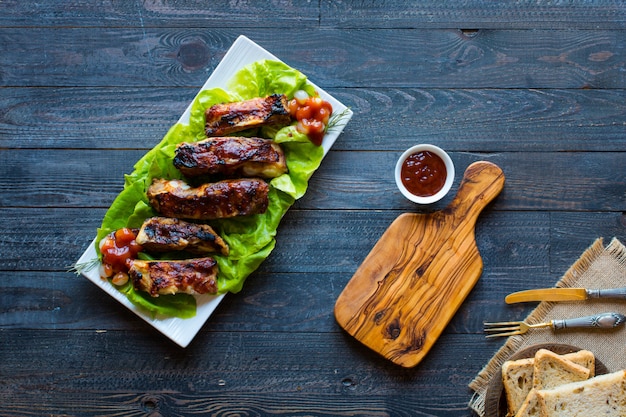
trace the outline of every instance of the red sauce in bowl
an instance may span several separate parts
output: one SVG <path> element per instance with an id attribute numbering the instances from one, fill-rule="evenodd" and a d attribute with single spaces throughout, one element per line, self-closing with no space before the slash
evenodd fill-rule
<path id="1" fill-rule="evenodd" d="M 422 197 L 426 197 L 434 195 L 442 189 L 445 183 L 447 175 L 447 171 L 444 161 L 437 155 L 429 151 L 421 151 L 410 155 L 403 163 L 401 169 L 401 179 L 402 183 L 411 194 Z"/>

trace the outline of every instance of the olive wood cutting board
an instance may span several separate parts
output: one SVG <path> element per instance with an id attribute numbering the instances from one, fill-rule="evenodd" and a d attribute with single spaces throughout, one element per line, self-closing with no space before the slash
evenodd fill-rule
<path id="1" fill-rule="evenodd" d="M 475 225 L 479 214 L 502 190 L 505 178 L 501 169 L 492 162 L 479 161 L 470 165 L 465 172 L 456 196 L 445 209 L 428 214 L 404 213 L 392 222 L 360 266 L 337 299 L 334 311 L 337 322 L 351 335 L 370 348 L 400 366 L 413 367 L 421 361 L 431 348 L 481 275 L 483 263 L 475 242 Z"/>

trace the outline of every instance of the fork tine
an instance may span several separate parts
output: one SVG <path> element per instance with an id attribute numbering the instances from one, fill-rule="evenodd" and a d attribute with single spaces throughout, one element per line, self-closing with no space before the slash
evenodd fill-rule
<path id="1" fill-rule="evenodd" d="M 519 330 L 520 328 L 519 324 L 514 326 L 496 327 L 490 328 L 486 328 L 485 327 L 484 332 L 495 332 L 512 331 Z"/>
<path id="2" fill-rule="evenodd" d="M 483 322 L 483 325 L 486 326 L 498 326 L 515 325 L 519 325 L 523 322 L 517 321 L 507 321 L 505 322 Z"/>
<path id="3" fill-rule="evenodd" d="M 521 330 L 515 330 L 517 331 L 513 331 L 505 333 L 495 333 L 484 336 L 487 338 L 504 337 L 506 337 L 515 335 L 519 335 L 523 333 Z"/>
<path id="4" fill-rule="evenodd" d="M 503 337 L 522 334 L 523 332 L 521 328 L 522 322 L 518 321 L 509 321 L 507 322 L 484 322 L 484 332 L 487 333 L 486 338 Z"/>

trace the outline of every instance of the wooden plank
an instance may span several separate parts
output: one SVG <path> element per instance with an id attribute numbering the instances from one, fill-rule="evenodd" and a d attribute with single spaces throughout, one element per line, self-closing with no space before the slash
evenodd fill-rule
<path id="1" fill-rule="evenodd" d="M 168 130 L 179 118 L 198 92 L 199 87 L 185 88 L 71 88 L 14 88 L 0 89 L 0 105 L 4 110 L 0 114 L 0 147 L 9 148 L 70 148 L 93 149 L 102 148 L 149 149 L 158 143 Z"/>
<path id="2" fill-rule="evenodd" d="M 229 295 L 206 326 L 210 330 L 233 331 L 337 331 L 331 309 L 339 294 L 389 224 L 398 215 L 397 211 L 303 212 L 288 212 L 278 233 L 276 249 L 253 276 L 249 278 L 241 293 Z M 46 229 L 46 217 L 29 215 L 34 210 L 18 209 L 12 210 L 4 209 L 0 213 L 6 222 L 1 225 L 5 231 L 0 247 L 4 260 L 0 268 L 0 327 L 103 329 L 143 328 L 143 323 L 85 278 L 64 272 L 67 266 L 75 262 L 93 238 L 99 217 L 76 222 L 73 217 L 84 215 L 84 210 L 51 210 L 56 223 Z M 559 228 L 559 223 L 551 225 L 549 213 L 507 212 L 488 211 L 481 216 L 476 231 L 477 244 L 484 263 L 484 274 L 469 298 L 470 302 L 460 309 L 462 331 L 468 331 L 467 317 L 461 312 L 475 312 L 477 308 L 482 314 L 471 317 L 472 332 L 480 331 L 482 324 L 477 317 L 487 314 L 501 314 L 504 295 L 518 289 L 520 284 L 550 285 L 557 280 L 550 273 L 549 255 L 551 227 Z M 603 214 L 604 224 L 609 225 L 618 214 Z M 576 241 L 585 245 L 585 236 L 579 236 Z M 29 221 L 33 218 L 42 219 L 42 223 Z M 101 210 L 96 210 L 94 215 L 103 214 Z M 19 218 L 30 219 L 20 223 Z"/>
<path id="3" fill-rule="evenodd" d="M 278 231 L 276 248 L 259 270 L 264 273 L 317 273 L 322 274 L 353 273 L 386 229 L 401 212 L 397 210 L 384 211 L 354 210 L 337 210 L 303 211 L 291 209 L 286 215 Z M 64 271 L 78 259 L 94 238 L 104 213 L 104 209 L 66 208 L 1 208 L 0 225 L 4 231 L 0 246 L 0 271 Z M 483 255 L 486 259 L 504 257 L 512 266 L 546 265 L 545 259 L 531 262 L 528 256 L 538 257 L 537 248 L 528 253 L 521 248 L 526 245 L 532 248 L 532 243 L 515 244 L 516 239 L 526 243 L 525 235 L 531 232 L 544 243 L 548 235 L 548 213 L 530 213 L 515 211 L 497 212 L 487 208 L 479 220 L 477 227 L 478 246 L 481 251 L 484 244 L 489 250 Z M 605 213 L 606 218 L 612 219 L 621 215 L 620 213 Z M 507 256 L 512 249 L 520 253 L 511 259 Z M 507 264 L 496 263 L 497 267 L 507 268 Z M 501 236 L 504 231 L 510 236 L 510 240 Z"/>
<path id="4" fill-rule="evenodd" d="M 621 213 L 562 213 L 563 221 L 552 219 L 556 214 L 519 211 L 500 212 L 487 209 L 477 223 L 477 244 L 485 263 L 485 268 L 496 276 L 510 270 L 529 268 L 529 274 L 564 273 L 566 268 L 598 237 L 625 237 Z M 325 210 L 320 212 L 306 211 L 290 211 L 278 231 L 276 249 L 259 269 L 260 273 L 271 274 L 288 273 L 345 274 L 344 279 L 353 273 L 391 222 L 401 212 L 395 211 L 335 211 Z M 0 243 L 0 251 L 3 255 L 0 264 L 0 271 L 65 271 L 82 253 L 92 241 L 104 213 L 102 209 L 5 209 L 0 210 L 2 217 L 0 224 L 5 232 Z M 555 241 L 552 248 L 549 236 L 572 224 L 588 224 L 573 237 L 569 236 Z M 559 250 L 564 252 L 550 263 L 555 265 L 549 269 L 548 253 L 556 254 Z M 330 284 L 341 287 L 342 283 L 331 280 Z M 47 222 L 54 218 L 54 223 Z"/>
<path id="5" fill-rule="evenodd" d="M 506 181 L 503 193 L 492 203 L 496 209 L 515 210 L 626 211 L 626 202 L 623 197 L 623 185 L 626 181 L 626 173 L 623 169 L 624 157 L 623 152 L 503 152 L 495 154 L 463 153 L 450 152 L 458 173 L 462 173 L 473 161 L 484 160 L 494 162 L 505 171 Z M 0 155 L 0 186 L 3 190 L 2 207 L 90 207 L 107 208 L 123 187 L 123 175 L 131 172 L 134 164 L 146 152 L 142 150 L 4 150 Z M 422 208 L 418 207 L 404 198 L 397 189 L 393 176 L 393 170 L 400 152 L 383 151 L 365 152 L 330 152 L 319 169 L 310 180 L 307 194 L 293 206 L 299 209 L 352 209 L 425 211 L 444 208 L 454 196 L 461 178 L 458 174 L 450 194 L 438 203 Z"/>
<path id="6" fill-rule="evenodd" d="M 230 294 L 207 325 L 207 329 L 227 331 L 277 330 L 286 331 L 336 331 L 332 308 L 339 294 L 372 247 L 399 212 L 395 211 L 371 212 L 367 211 L 329 212 L 298 211 L 288 213 L 279 231 L 276 249 L 247 282 L 241 294 Z M 74 222 L 73 216 L 84 216 L 84 210 L 52 210 L 56 223 L 48 229 L 33 221 L 18 222 L 19 218 L 44 218 L 39 215 L 28 215 L 34 210 L 2 210 L 4 237 L 0 242 L 0 251 L 6 261 L 0 265 L 0 327 L 120 329 L 143 327 L 142 322 L 83 277 L 64 272 L 81 254 L 93 238 L 102 210 L 89 211 L 91 221 Z M 518 289 L 520 285 L 550 285 L 558 279 L 550 273 L 549 255 L 551 226 L 549 213 L 508 212 L 489 211 L 482 215 L 477 225 L 477 245 L 484 262 L 484 273 L 460 312 L 459 328 L 468 331 L 468 320 L 473 326 L 472 331 L 480 331 L 482 324 L 478 318 L 486 314 L 503 314 L 501 301 L 507 293 Z M 619 214 L 603 214 L 604 224 L 609 226 Z M 586 235 L 575 239 L 579 244 L 586 245 Z M 482 314 L 466 316 L 463 312 L 477 312 Z"/>
<path id="7" fill-rule="evenodd" d="M 340 292 L 351 277 L 351 273 L 338 271 L 331 273 L 257 273 L 250 277 L 241 293 L 228 295 L 202 328 L 206 331 L 245 332 L 257 331 L 278 332 L 337 332 L 338 328 L 333 313 L 333 306 Z M 2 307 L 0 311 L 0 324 L 3 329 L 92 330 L 97 331 L 129 330 L 157 335 L 144 322 L 84 278 L 62 272 L 32 271 L 14 271 L 9 274 L 0 272 L 0 283 Z M 507 320 L 517 317 L 524 317 L 537 304 L 521 304 L 504 308 L 504 296 L 521 288 L 536 288 L 555 285 L 560 276 L 543 272 L 548 265 L 531 265 L 527 270 L 502 265 L 486 268 L 474 289 L 445 329 L 449 333 L 481 333 L 484 317 Z M 537 245 L 535 241 L 517 242 L 520 247 Z"/>
<path id="8" fill-rule="evenodd" d="M 506 152 L 490 154 L 452 152 L 451 156 L 458 172 L 463 172 L 467 166 L 478 160 L 487 160 L 495 163 L 503 169 L 506 179 L 504 190 L 492 204 L 495 210 L 622 211 L 626 208 L 626 202 L 623 197 L 623 185 L 626 181 L 625 173 L 623 169 L 624 154 L 619 152 L 568 152 L 564 153 L 532 152 Z M 461 174 L 457 177 L 449 195 L 439 202 L 425 208 L 418 207 L 404 198 L 398 191 L 392 174 L 399 152 L 332 152 L 310 181 L 310 188 L 306 195 L 295 204 L 297 208 L 334 209 L 358 208 L 379 209 L 398 209 L 408 211 L 425 211 L 444 208 L 451 200 L 457 190 Z"/>
<path id="9" fill-rule="evenodd" d="M 270 5 L 221 0 L 206 2 L 149 1 L 138 4 L 122 1 L 95 3 L 75 0 L 61 3 L 51 0 L 34 3 L 11 2 L 4 5 L 0 21 L 0 27 L 151 27 L 155 26 L 178 27 L 200 27 L 215 28 L 232 27 L 249 28 L 282 26 L 313 27 L 311 26 L 354 28 L 398 28 L 525 29 L 594 29 L 601 27 L 608 29 L 622 29 L 626 20 L 626 13 L 621 2 L 617 0 L 554 2 L 541 3 L 509 2 L 496 3 L 479 0 L 449 3 L 442 3 L 436 0 L 416 1 L 339 2 L 330 0 L 314 2 L 304 0 L 274 3 Z"/>
<path id="10" fill-rule="evenodd" d="M 482 0 L 475 0 L 459 2 L 443 2 L 435 0 L 425 1 L 416 0 L 399 2 L 390 0 L 371 2 L 340 2 L 329 0 L 322 2 L 321 21 L 323 26 L 347 28 L 443 28 L 470 29 L 575 29 L 595 29 L 599 27 L 618 29 L 623 29 L 626 18 L 626 11 L 619 0 L 606 0 L 587 2 L 581 0 L 566 2 L 490 2 Z M 474 36 L 476 32 L 469 30 L 467 36 Z"/>
<path id="11" fill-rule="evenodd" d="M 246 283 L 241 293 L 228 295 L 203 327 L 203 331 L 246 332 L 258 331 L 277 332 L 315 332 L 322 333 L 337 332 L 338 328 L 333 313 L 333 306 L 339 294 L 353 274 L 339 271 L 330 273 L 255 273 Z M 93 330 L 100 331 L 127 330 L 153 334 L 144 322 L 87 280 L 69 273 L 41 271 L 13 271 L 9 273 L 0 272 L 0 298 L 2 305 L 0 312 L 0 324 L 3 329 Z M 494 268 L 486 268 L 476 286 L 445 330 L 450 333 L 481 333 L 483 317 L 506 319 L 526 316 L 519 311 L 529 310 L 536 305 L 519 305 L 503 308 L 505 295 L 517 290 L 522 282 L 528 287 L 552 286 L 559 279 L 541 271 L 548 269 L 548 265 L 531 265 L 527 270 L 501 265 Z M 532 246 L 537 242 L 531 240 L 517 243 L 519 247 Z"/>
<path id="12" fill-rule="evenodd" d="M 48 208 L 39 210 L 26 208 L 12 209 L 0 208 L 0 222 L 3 232 L 0 239 L 0 271 L 65 271 L 77 260 L 94 238 L 96 233 L 96 229 L 100 226 L 105 211 L 85 208 L 79 209 L 62 209 Z M 29 256 L 35 249 L 38 255 L 34 257 Z"/>
<path id="13" fill-rule="evenodd" d="M 338 330 L 331 310 L 339 294 L 395 215 L 391 212 L 374 213 L 362 211 L 343 216 L 330 212 L 324 215 L 311 212 L 290 213 L 280 229 L 276 249 L 255 274 L 249 278 L 241 293 L 228 295 L 204 328 L 208 331 L 267 331 L 296 332 L 301 331 L 334 332 Z M 598 237 L 604 237 L 607 243 L 614 236 L 626 242 L 626 228 L 622 225 L 622 213 L 543 213 L 490 211 L 482 216 L 477 224 L 477 245 L 484 263 L 482 276 L 445 331 L 456 333 L 481 333 L 483 317 L 502 320 L 525 316 L 535 304 L 525 304 L 503 307 L 505 294 L 527 288 L 553 286 L 584 251 Z M 79 224 L 74 228 L 63 225 L 61 218 L 71 218 L 71 211 L 65 216 L 56 214 L 57 223 L 64 231 L 56 237 L 38 223 L 26 229 L 6 210 L 1 213 L 12 221 L 2 225 L 6 233 L 0 243 L 0 252 L 8 259 L 20 259 L 10 264 L 6 262 L 0 266 L 0 328 L 137 330 L 150 333 L 144 323 L 83 277 L 64 272 L 66 266 L 75 261 L 92 239 L 93 229 Z M 25 243 L 11 238 L 21 232 L 32 239 Z M 58 254 L 62 259 L 50 260 L 50 252 Z M 567 234 L 563 230 L 576 231 Z"/>
<path id="14" fill-rule="evenodd" d="M 323 88 L 349 87 L 458 88 L 622 88 L 626 86 L 623 31 L 609 30 L 580 31 L 562 30 L 501 30 L 485 31 L 470 39 L 455 30 L 422 30 L 404 29 L 376 31 L 359 29 L 310 31 L 290 28 L 243 30 L 224 29 L 208 31 L 200 29 L 126 28 L 89 29 L 3 28 L 0 32 L 0 86 L 145 86 L 201 86 L 238 35 L 246 35 L 292 66 L 300 70 Z"/>
<path id="15" fill-rule="evenodd" d="M 578 215 L 568 212 L 551 213 L 551 222 L 560 226 L 554 228 L 551 239 L 553 243 L 554 249 L 550 251 L 551 261 L 551 272 L 555 274 L 563 274 L 575 260 L 598 238 L 602 238 L 605 245 L 609 244 L 612 238 L 616 238 L 626 245 L 626 212 L 618 213 L 607 218 L 603 212 L 590 212 Z M 622 191 L 626 188 L 622 182 Z"/>
<path id="16" fill-rule="evenodd" d="M 486 152 L 517 151 L 566 151 L 570 150 L 599 151 L 609 148 L 615 151 L 626 151 L 623 129 L 626 124 L 626 109 L 623 90 L 486 89 L 449 89 L 413 88 L 377 89 L 358 89 L 330 90 L 356 113 L 333 149 L 342 150 L 403 150 L 417 143 L 435 143 L 451 151 L 469 150 Z"/>
<path id="17" fill-rule="evenodd" d="M 435 143 L 449 151 L 497 152 L 508 151 L 626 151 L 626 137 L 622 134 L 626 121 L 626 103 L 623 90 L 554 90 L 500 89 L 459 90 L 455 89 L 379 88 L 337 88 L 328 91 L 356 113 L 332 150 L 403 150 L 418 142 Z M 15 148 L 148 149 L 155 145 L 178 119 L 197 92 L 197 87 L 55 88 L 26 88 L 0 88 L 0 147 Z"/>
<path id="18" fill-rule="evenodd" d="M 193 27 L 212 28 L 235 27 L 241 28 L 276 27 L 286 27 L 293 26 L 304 27 L 319 26 L 319 3 L 305 0 L 282 1 L 275 4 L 269 4 L 250 2 L 234 2 L 226 0 L 214 0 L 209 2 L 149 1 L 137 3 L 120 0 L 116 0 L 102 3 L 76 0 L 62 2 L 46 1 L 28 4 L 21 2 L 5 2 L 0 20 L 0 27 L 144 27 L 164 26 L 169 27 Z"/>
<path id="19" fill-rule="evenodd" d="M 185 351 L 142 333 L 121 332 L 4 330 L 0 331 L 0 354 L 3 358 L 1 396 L 5 412 L 15 417 L 40 412 L 87 416 L 109 414 L 132 415 L 147 412 L 169 415 L 182 415 L 188 413 L 236 413 L 273 415 L 287 409 L 294 415 L 378 415 L 408 415 L 412 412 L 465 416 L 468 394 L 466 384 L 494 351 L 481 335 L 444 336 L 447 348 L 435 350 L 420 367 L 410 372 L 394 369 L 388 362 L 361 348 L 341 333 L 330 334 L 265 332 L 234 333 L 230 332 L 203 332 Z M 68 340 L 73 345 L 68 355 L 51 355 L 50 352 L 67 352 Z M 141 352 L 141 359 L 129 352 Z M 429 395 L 414 395 L 427 390 Z M 476 345 L 483 347 L 482 353 L 476 350 Z"/>

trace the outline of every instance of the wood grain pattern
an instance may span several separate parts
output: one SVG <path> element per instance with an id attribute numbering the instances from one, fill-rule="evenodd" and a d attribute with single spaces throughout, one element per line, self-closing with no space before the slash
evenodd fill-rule
<path id="1" fill-rule="evenodd" d="M 335 316 L 339 324 L 355 338 L 393 362 L 404 367 L 413 367 L 423 359 L 467 296 L 482 273 L 483 263 L 475 243 L 474 232 L 475 223 L 480 213 L 500 192 L 504 185 L 504 174 L 497 165 L 482 160 L 469 166 L 465 172 L 463 180 L 455 198 L 446 209 L 426 215 L 404 213 L 394 221 L 373 248 L 340 295 L 335 305 Z"/>
<path id="2" fill-rule="evenodd" d="M 36 86 L 74 87 L 78 85 L 88 87 L 114 86 L 119 87 L 201 86 L 236 38 L 243 34 L 300 70 L 324 89 L 376 87 L 401 88 L 511 88 L 567 88 L 574 89 L 595 88 L 612 89 L 625 87 L 626 48 L 621 31 L 604 30 L 584 31 L 558 30 L 501 30 L 485 31 L 469 39 L 460 30 L 438 29 L 420 31 L 405 29 L 373 31 L 365 29 L 345 30 L 331 29 L 314 32 L 295 28 L 283 29 L 278 37 L 276 30 L 264 28 L 243 30 L 222 28 L 208 31 L 201 28 L 180 29 L 164 28 L 108 28 L 97 31 L 81 28 L 0 28 L 0 84 L 4 87 L 25 87 L 24 79 Z M 11 56 L 20 55 L 20 65 L 14 65 Z"/>
<path id="3" fill-rule="evenodd" d="M 220 28 L 225 27 L 271 27 L 276 25 L 306 27 L 389 28 L 430 28 L 455 27 L 467 29 L 520 28 L 570 29 L 623 28 L 626 21 L 626 13 L 620 0 L 596 0 L 592 4 L 582 1 L 535 3 L 504 2 L 496 3 L 483 0 L 472 0 L 461 3 L 443 3 L 437 0 L 384 1 L 368 2 L 338 2 L 334 0 L 323 0 L 319 2 L 304 0 L 274 1 L 267 6 L 223 0 L 214 0 L 210 2 L 178 2 L 174 0 L 146 1 L 139 4 L 118 0 L 98 4 L 86 1 L 74 1 L 62 3 L 47 0 L 35 3 L 7 2 L 0 17 L 0 26 L 9 27 L 31 26 L 134 27 L 140 24 L 145 26 L 194 27 Z M 272 19 L 262 18 L 270 12 Z"/>
<path id="4" fill-rule="evenodd" d="M 484 339 L 481 322 L 523 318 L 535 305 L 505 306 L 503 299 L 509 292 L 552 285 L 597 237 L 626 239 L 625 158 L 626 94 L 624 35 L 626 9 L 620 0 L 524 2 L 409 0 L 397 1 L 273 0 L 268 2 L 167 0 L 90 2 L 83 0 L 23 2 L 8 0 L 0 6 L 0 365 L 0 416 L 186 416 L 191 415 L 468 417 L 469 383 L 503 342 Z M 164 136 L 237 37 L 244 34 L 303 72 L 354 111 L 354 117 L 310 182 L 309 192 L 286 215 L 278 232 L 276 249 L 238 294 L 229 294 L 188 349 L 178 348 L 83 278 L 66 271 L 90 243 L 105 211 L 137 159 Z M 403 212 L 426 214 L 445 208 L 453 196 L 429 208 L 416 208 L 398 193 L 391 174 L 399 153 L 418 142 L 435 143 L 450 152 L 459 172 L 477 160 L 489 160 L 503 169 L 508 184 L 495 201 L 482 211 L 474 233 L 484 272 L 418 367 L 398 367 L 348 334 L 337 324 L 332 309 L 342 290 L 389 225 Z"/>
<path id="5" fill-rule="evenodd" d="M 441 2 L 437 0 L 413 0 L 399 3 L 391 0 L 371 2 L 340 2 L 329 0 L 322 2 L 322 24 L 343 27 L 394 28 L 400 27 L 423 28 L 437 28 L 445 26 L 467 29 L 468 36 L 476 35 L 474 29 L 517 28 L 581 28 L 592 29 L 599 27 L 621 29 L 626 18 L 626 11 L 619 0 L 604 0 L 594 1 L 591 8 L 588 3 L 579 1 L 534 3 L 524 2 L 486 2 L 482 0 L 473 0 L 456 3 Z"/>
<path id="6" fill-rule="evenodd" d="M 488 160 L 504 168 L 509 186 L 493 205 L 499 210 L 579 211 L 626 211 L 626 203 L 621 185 L 626 181 L 623 152 L 500 152 L 491 154 L 458 152 L 449 152 L 460 172 L 476 160 Z M 106 150 L 88 149 L 8 149 L 0 152 L 0 183 L 3 207 L 84 207 L 107 208 L 123 187 L 123 175 L 131 172 L 134 163 L 144 154 L 145 150 L 125 149 Z M 294 208 L 305 210 L 414 210 L 415 206 L 403 197 L 396 187 L 392 173 L 400 151 L 362 151 L 340 152 L 331 151 L 320 168 L 311 179 L 306 196 L 295 204 Z M 443 200 L 422 210 L 442 209 L 449 203 L 460 182 L 458 177 L 453 186 L 453 192 Z"/>
<path id="7" fill-rule="evenodd" d="M 253 332 L 242 335 L 235 332 L 216 333 L 203 331 L 187 350 L 179 350 L 167 343 L 157 343 L 144 328 L 136 330 L 137 336 L 129 340 L 125 331 L 102 331 L 58 330 L 38 331 L 18 329 L 10 332 L 16 336 L 0 344 L 0 355 L 10 357 L 2 369 L 19 369 L 23 364 L 12 352 L 18 351 L 32 360 L 30 367 L 37 367 L 38 372 L 15 372 L 2 386 L 3 416 L 20 416 L 48 413 L 81 416 L 100 416 L 115 413 L 126 416 L 145 416 L 159 414 L 165 416 L 207 415 L 228 416 L 236 415 L 343 416 L 383 416 L 393 409 L 393 414 L 410 417 L 415 411 L 437 416 L 442 410 L 451 410 L 447 415 L 466 416 L 465 401 L 461 396 L 432 396 L 417 403 L 413 394 L 415 374 L 402 370 L 391 373 L 386 370 L 384 360 L 352 346 L 341 334 Z M 456 352 L 466 349 L 482 336 L 461 337 L 452 335 L 445 340 L 454 349 L 434 355 L 445 365 L 445 371 L 462 381 L 471 378 L 470 365 L 479 366 L 481 358 L 473 358 L 463 365 L 456 363 Z M 424 377 L 429 379 L 429 390 L 444 392 L 450 389 L 450 381 L 436 377 L 443 370 L 429 365 L 422 371 Z M 61 368 L 45 360 L 53 351 L 65 352 L 68 341 L 74 342 L 72 359 Z M 119 348 L 123 346 L 128 352 L 142 352 L 143 361 Z M 0 329 L 0 337 L 5 338 L 7 332 Z M 467 396 L 467 389 L 460 391 Z"/>
<path id="8" fill-rule="evenodd" d="M 91 27 L 155 27 L 153 26 L 218 28 L 229 27 L 246 27 L 250 28 L 261 27 L 292 26 L 307 27 L 319 25 L 320 8 L 318 3 L 305 0 L 276 1 L 267 4 L 243 3 L 229 0 L 195 1 L 182 2 L 174 0 L 150 0 L 137 3 L 120 0 L 98 3 L 80 0 L 74 0 L 63 3 L 48 1 L 26 4 L 22 2 L 8 2 L 3 5 L 3 12 L 0 16 L 0 26 L 9 27 L 23 26 L 30 27 L 52 26 Z M 271 19 L 264 18 L 271 12 Z"/>
<path id="9" fill-rule="evenodd" d="M 354 122 L 333 146 L 333 150 L 358 151 L 401 151 L 418 142 L 439 144 L 449 151 L 464 151 L 469 143 L 473 152 L 526 152 L 604 151 L 611 143 L 611 150 L 626 151 L 626 138 L 623 132 L 626 121 L 626 103 L 623 90 L 573 89 L 468 89 L 396 88 L 335 88 L 328 91 L 355 111 Z M 155 145 L 181 114 L 197 92 L 197 87 L 180 87 L 70 88 L 0 88 L 0 146 L 8 148 L 63 149 L 148 149 Z M 63 133 L 51 135 L 51 131 Z"/>

